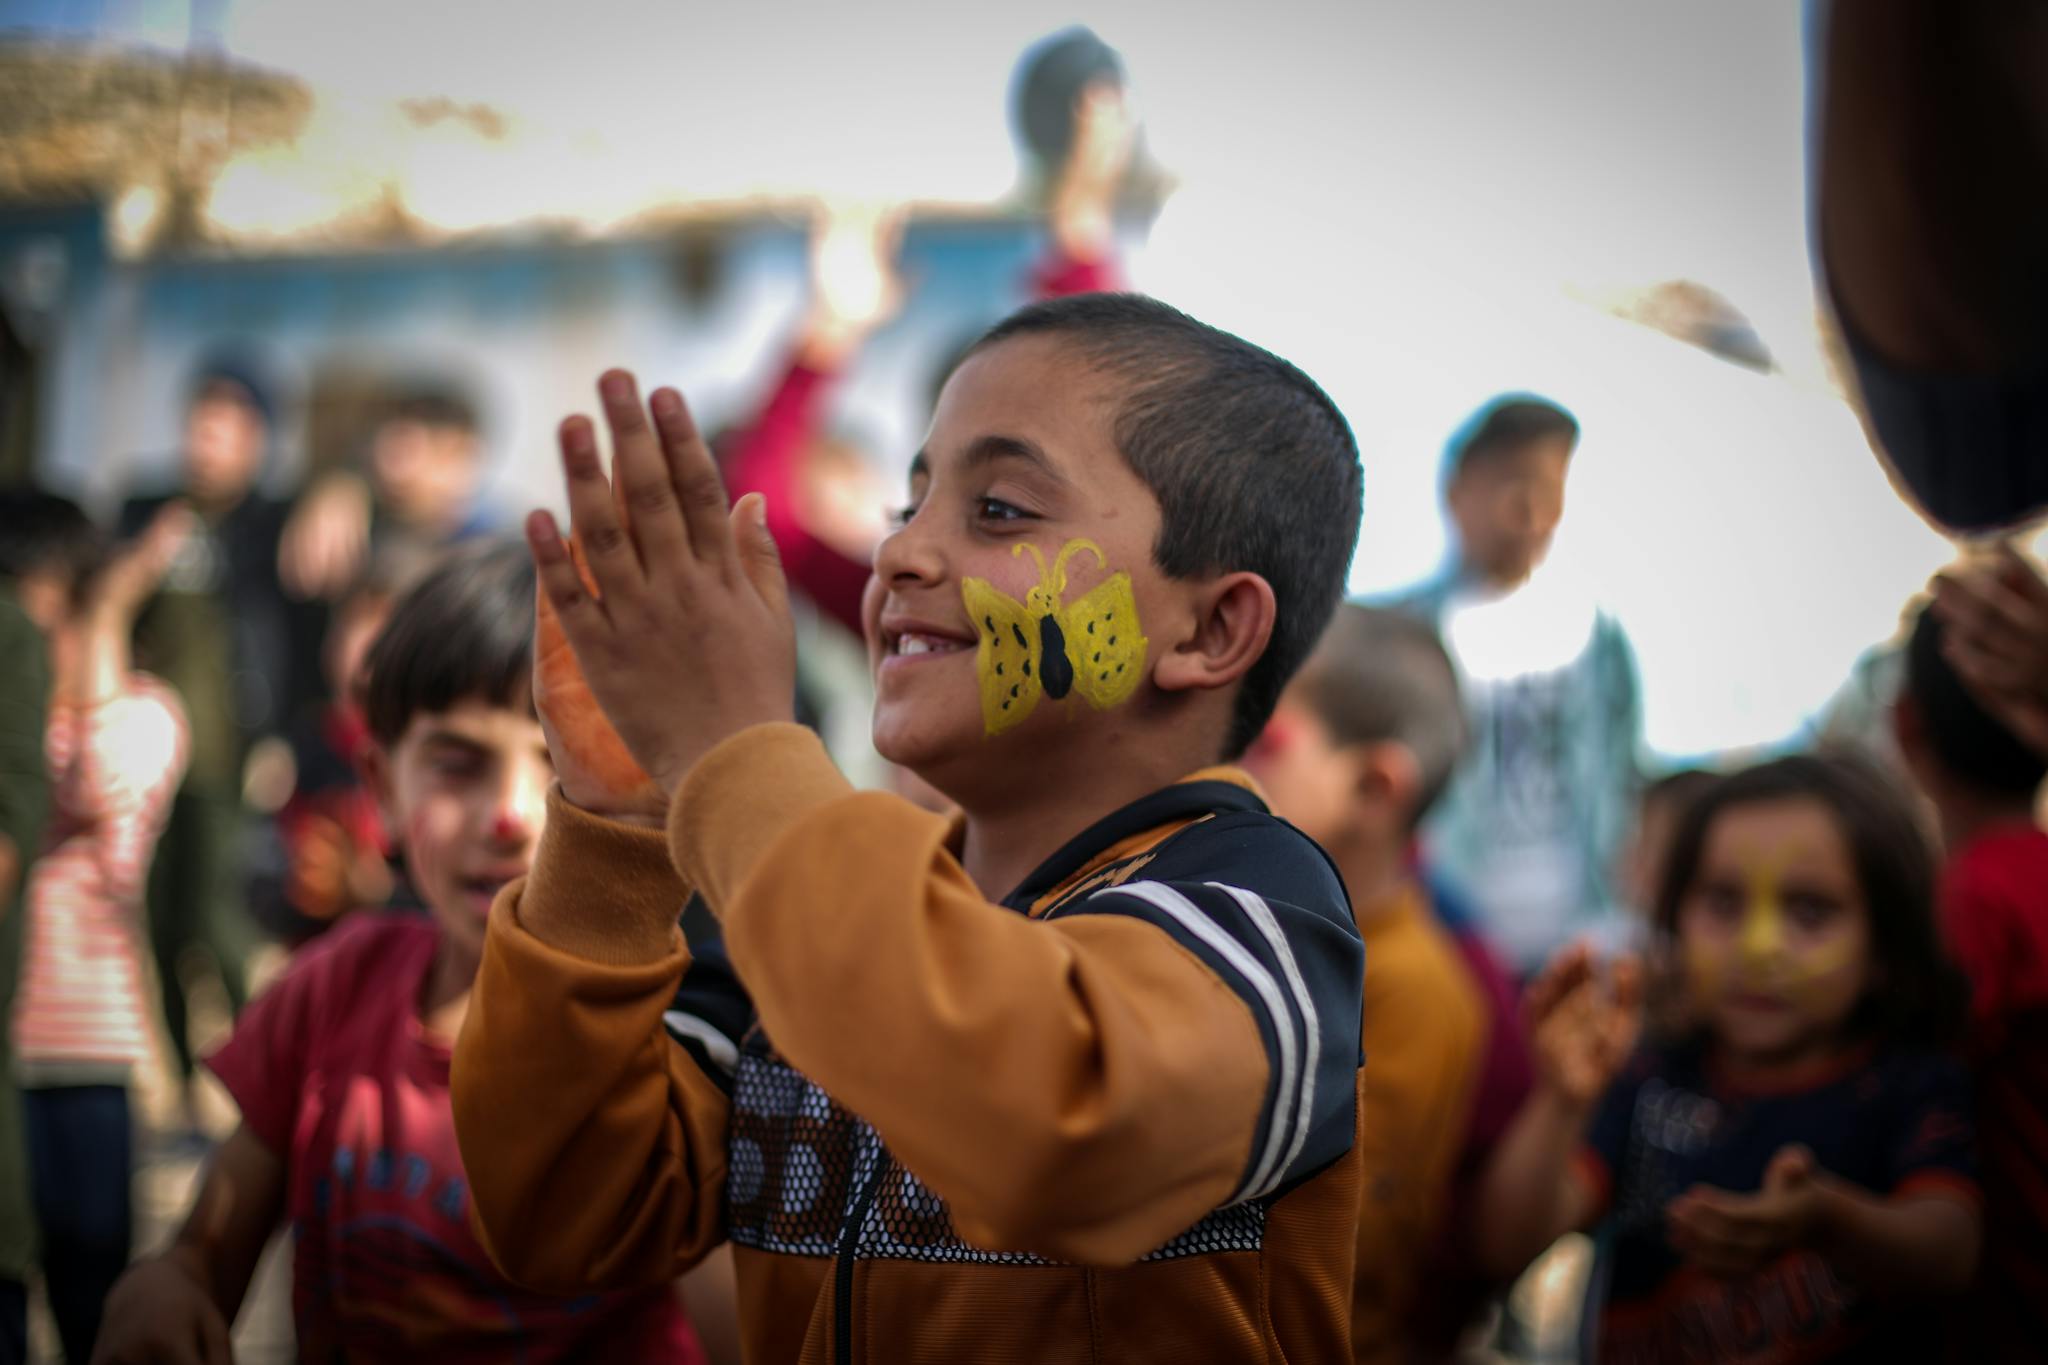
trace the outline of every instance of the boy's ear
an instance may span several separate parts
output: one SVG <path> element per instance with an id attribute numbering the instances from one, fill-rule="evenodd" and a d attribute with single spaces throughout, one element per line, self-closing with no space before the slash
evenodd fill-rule
<path id="1" fill-rule="evenodd" d="M 1357 795 L 1363 801 L 1395 814 L 1404 825 L 1409 822 L 1421 794 L 1422 778 L 1419 760 L 1406 744 L 1390 740 L 1362 745 L 1357 772 Z"/>
<path id="2" fill-rule="evenodd" d="M 372 742 L 365 745 L 357 762 L 358 773 L 375 800 L 388 833 L 396 835 L 399 829 L 390 754 L 381 743 Z"/>
<path id="3" fill-rule="evenodd" d="M 1151 681 L 1164 692 L 1224 688 L 1240 680 L 1263 655 L 1273 631 L 1277 615 L 1276 599 L 1270 584 L 1256 572 L 1240 571 L 1222 575 L 1199 586 L 1192 603 L 1193 625 L 1185 637 L 1165 648 L 1153 670 Z"/>

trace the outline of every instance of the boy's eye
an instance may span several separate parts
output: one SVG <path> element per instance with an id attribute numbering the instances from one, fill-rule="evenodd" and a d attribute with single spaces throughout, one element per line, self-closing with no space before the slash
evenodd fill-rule
<path id="1" fill-rule="evenodd" d="M 977 515 L 980 520 L 989 521 L 1012 521 L 1030 518 L 1030 514 L 1000 499 L 989 497 L 977 498 Z"/>
<path id="2" fill-rule="evenodd" d="M 888 509 L 886 513 L 887 522 L 891 529 L 900 530 L 907 526 L 917 513 L 918 505 L 914 503 L 907 503 Z"/>
<path id="3" fill-rule="evenodd" d="M 455 779 L 472 777 L 481 771 L 483 759 L 479 755 L 457 751 L 442 751 L 429 756 L 428 763 L 430 771 L 441 777 Z"/>

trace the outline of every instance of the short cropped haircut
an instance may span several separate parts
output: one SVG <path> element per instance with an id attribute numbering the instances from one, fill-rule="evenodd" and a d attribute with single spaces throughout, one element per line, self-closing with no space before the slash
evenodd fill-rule
<path id="1" fill-rule="evenodd" d="M 1409 749 L 1417 759 L 1422 782 L 1410 823 L 1420 823 L 1447 787 L 1468 744 L 1469 728 L 1456 671 L 1433 625 L 1405 613 L 1344 602 L 1303 669 L 1299 692 L 1340 744 L 1395 742 Z"/>
<path id="2" fill-rule="evenodd" d="M 1532 394 L 1513 394 L 1497 397 L 1478 409 L 1453 433 L 1445 449 L 1443 473 L 1446 483 L 1475 463 L 1513 453 L 1537 442 L 1562 439 L 1568 449 L 1575 449 L 1581 431 L 1578 422 L 1568 410 L 1551 401 Z"/>
<path id="3" fill-rule="evenodd" d="M 1943 769 L 1964 784 L 1983 793 L 2016 798 L 2032 797 L 2048 774 L 2048 759 L 2030 747 L 1981 705 L 1943 654 L 1944 627 L 1933 611 L 1923 608 L 1908 643 L 1905 691 L 1917 713 L 1929 748 Z"/>
<path id="4" fill-rule="evenodd" d="M 1087 294 L 1048 300 L 1022 308 L 985 334 L 970 354 L 1017 336 L 1058 336 L 1123 387 L 1111 434 L 1121 455 L 1161 503 L 1162 525 L 1153 560 L 1173 578 L 1239 571 L 1256 572 L 1269 583 L 1278 602 L 1271 641 L 1241 683 L 1224 756 L 1235 757 L 1260 733 L 1287 682 L 1315 645 L 1342 595 L 1362 513 L 1362 476 L 1357 445 L 1347 422 L 1326 394 L 1300 369 L 1258 347 L 1149 298 L 1130 294 Z"/>
<path id="5" fill-rule="evenodd" d="M 535 576 L 527 550 L 514 540 L 481 541 L 458 548 L 405 592 L 367 654 L 362 685 L 362 703 L 372 736 L 386 747 L 396 744 L 418 714 L 444 712 L 469 699 L 512 708 L 530 708 Z"/>
<path id="6" fill-rule="evenodd" d="M 77 504 L 66 498 L 40 490 L 23 488 L 0 490 L 0 578 L 16 578 L 35 573 L 61 573 L 71 583 L 73 600 L 79 599 L 103 563 L 108 547 L 104 536 Z"/>

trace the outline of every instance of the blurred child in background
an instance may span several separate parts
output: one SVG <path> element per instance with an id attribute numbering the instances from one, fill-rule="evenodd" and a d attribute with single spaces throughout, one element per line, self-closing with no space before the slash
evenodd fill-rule
<path id="1" fill-rule="evenodd" d="M 454 380 L 421 376 L 399 383 L 376 411 L 359 468 L 330 472 L 313 485 L 295 508 L 283 539 L 282 564 L 285 582 L 297 596 L 340 602 L 371 566 L 406 577 L 424 571 L 448 547 L 490 532 L 496 520 L 479 499 L 486 469 L 482 419 L 468 391 Z"/>
<path id="2" fill-rule="evenodd" d="M 259 853 L 251 892 L 257 919 L 281 942 L 295 947 L 321 934 L 349 909 L 386 904 L 397 889 L 389 846 L 375 796 L 362 775 L 372 741 L 360 694 L 362 667 L 371 644 L 388 619 L 395 597 L 389 582 L 375 577 L 358 585 L 335 607 L 321 652 L 328 698 L 318 713 L 303 720 L 292 737 L 293 788 L 271 822 Z"/>
<path id="3" fill-rule="evenodd" d="M 1947 656 L 1947 628 L 1937 611 L 1922 612 L 1907 645 L 1905 688 L 1894 713 L 1900 752 L 1938 816 L 1947 855 L 1940 883 L 1940 907 L 1948 944 L 1970 982 L 1972 1003 L 1968 1054 L 1973 1076 L 1985 1202 L 1985 1247 L 1977 1284 L 1956 1326 L 1964 1347 L 1957 1359 L 1988 1362 L 2036 1360 L 2048 1341 L 2048 838 L 2032 817 L 2048 762 L 1980 704 Z"/>
<path id="4" fill-rule="evenodd" d="M 300 1358 L 390 1361 L 572 1361 L 697 1362 L 702 1356 L 671 1286 L 569 1299 L 527 1294 L 494 1271 L 470 1229 L 468 1185 L 456 1146 L 448 1091 L 451 1044 L 467 1010 L 489 905 L 500 887 L 525 873 L 540 838 L 553 771 L 530 698 L 534 574 L 522 548 L 488 543 L 459 552 L 401 599 L 368 657 L 365 708 L 373 741 L 367 771 L 429 915 L 356 916 L 299 956 L 284 978 L 245 1012 L 232 1037 L 208 1062 L 241 1107 L 242 1123 L 218 1151 L 173 1246 L 129 1272 L 110 1301 L 102 1365 L 161 1360 L 227 1361 L 227 1334 L 269 1235 L 287 1219 L 294 1230 L 293 1303 Z"/>
<path id="5" fill-rule="evenodd" d="M 1969 1285 L 1982 1231 L 1962 1070 L 1941 1050 L 1952 1038 L 1962 999 L 1934 932 L 1934 863 L 1908 803 L 1877 771 L 1851 759 L 1795 757 L 1753 768 L 1719 782 L 1681 821 L 1657 904 L 1657 931 L 1669 937 L 1693 1009 L 1691 1027 L 1635 1051 L 1644 985 L 1626 958 L 1603 976 L 1582 945 L 1564 951 L 1531 988 L 1528 1004 L 1539 1065 L 1538 1087 L 1503 1141 L 1487 1174 L 1484 1248 L 1497 1270 L 1511 1272 L 1564 1231 L 1607 1220 L 1606 1282 L 1595 1327 L 1601 1359 L 1652 1362 L 1734 1358 L 1748 1362 L 1935 1360 L 1942 1352 L 1941 1301 Z"/>
<path id="6" fill-rule="evenodd" d="M 1283 699 L 1246 761 L 1279 813 L 1326 849 L 1342 875 L 1366 949 L 1362 1046 L 1366 1056 L 1357 1129 L 1363 1164 L 1352 1313 L 1353 1357 L 1362 1363 L 1408 1360 L 1418 1344 L 1414 1320 L 1427 1249 L 1444 1234 L 1449 1184 L 1457 1162 L 1487 1034 L 1486 1004 L 1410 867 L 1414 828 L 1448 780 L 1465 743 L 1465 720 L 1454 671 L 1430 625 L 1396 613 L 1346 603 Z"/>
<path id="7" fill-rule="evenodd" d="M 44 743 L 52 794 L 50 820 L 27 886 L 23 973 L 12 1021 L 44 1282 L 66 1360 L 83 1365 L 92 1354 L 106 1294 L 127 1262 L 131 1237 L 132 1120 L 129 1089 L 135 1068 L 152 1057 L 142 955 L 143 890 L 151 860 L 188 755 L 186 711 L 168 685 L 131 667 L 130 644 L 136 613 L 171 563 L 192 521 L 181 505 L 158 511 L 137 543 L 101 563 L 101 537 L 82 512 L 65 499 L 40 494 L 11 507 L 4 531 L 26 609 L 48 639 L 53 684 Z"/>
<path id="8" fill-rule="evenodd" d="M 19 978 L 25 882 L 40 845 L 51 792 L 43 750 L 50 689 L 48 653 L 42 631 L 23 607 L 20 572 L 39 557 L 19 536 L 0 535 L 0 680 L 0 1021 L 10 1019 Z M 12 1030 L 0 1022 L 0 1365 L 24 1365 L 27 1351 L 27 1284 L 34 1239 L 18 1091 L 13 1084 Z M 0 527 L 25 527 L 36 493 L 9 491 L 0 494 Z"/>

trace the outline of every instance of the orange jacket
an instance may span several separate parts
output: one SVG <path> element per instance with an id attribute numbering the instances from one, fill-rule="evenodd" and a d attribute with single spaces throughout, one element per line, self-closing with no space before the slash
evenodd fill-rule
<path id="1" fill-rule="evenodd" d="M 1063 847 L 998 906 L 985 900 L 953 857 L 949 823 L 888 794 L 852 791 L 808 731 L 778 724 L 744 731 L 703 759 L 677 794 L 666 841 L 554 802 L 532 875 L 496 904 L 453 1075 L 457 1128 L 485 1245 L 509 1277 L 537 1288 L 570 1290 L 667 1280 L 730 1238 L 749 1362 L 1346 1361 L 1358 1179 L 1353 1147 L 1362 957 L 1339 878 L 1315 845 L 1269 815 L 1241 773 L 1211 769 L 1132 804 Z M 720 916 L 723 942 L 686 946 L 675 925 L 690 887 Z"/>

